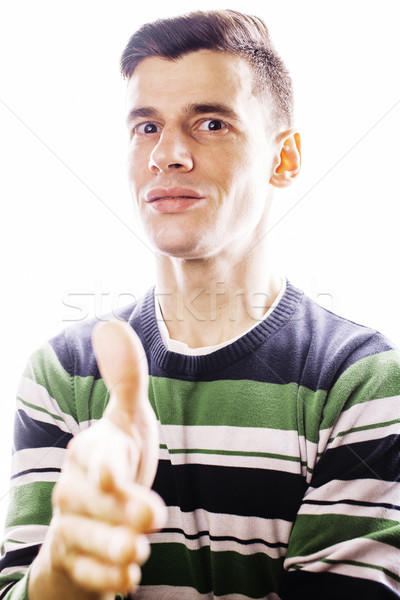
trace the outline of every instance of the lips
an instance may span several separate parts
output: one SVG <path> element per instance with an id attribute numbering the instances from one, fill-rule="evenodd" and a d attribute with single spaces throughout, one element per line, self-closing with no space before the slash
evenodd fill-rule
<path id="1" fill-rule="evenodd" d="M 205 197 L 195 190 L 189 188 L 175 187 L 169 188 L 155 188 L 149 191 L 145 196 L 145 200 L 152 210 L 158 213 L 173 215 L 171 214 L 185 213 L 194 209 L 201 204 Z"/>
<path id="2" fill-rule="evenodd" d="M 161 200 L 175 200 L 184 199 L 199 200 L 205 198 L 196 191 L 189 188 L 173 187 L 171 188 L 156 188 L 151 190 L 146 194 L 145 199 L 147 203 L 152 203 Z"/>

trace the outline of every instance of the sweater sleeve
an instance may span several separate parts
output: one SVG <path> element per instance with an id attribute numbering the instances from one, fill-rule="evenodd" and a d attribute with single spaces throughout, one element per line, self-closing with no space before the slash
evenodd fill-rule
<path id="1" fill-rule="evenodd" d="M 314 464 L 309 470 L 309 484 L 292 529 L 285 565 L 285 572 L 281 594 L 282 600 L 292 600 L 304 597 L 308 600 L 341 598 L 347 600 L 361 597 L 365 600 L 392 600 L 400 598 L 400 357 L 397 351 L 390 350 L 367 356 L 357 361 L 344 371 L 328 393 L 322 412 L 313 414 L 316 406 L 303 407 L 309 423 L 317 418 L 319 422 Z"/>
<path id="2" fill-rule="evenodd" d="M 17 395 L 9 504 L 5 527 L 0 565 L 0 598 L 10 600 L 27 600 L 26 590 L 30 565 L 36 556 L 44 539 L 52 516 L 52 490 L 59 477 L 64 459 L 67 445 L 71 438 L 101 415 L 105 405 L 106 393 L 103 381 L 90 376 L 83 377 L 76 373 L 76 365 L 71 359 L 76 353 L 70 354 L 69 345 L 64 332 L 32 354 L 22 377 Z"/>
<path id="3" fill-rule="evenodd" d="M 17 406 L 14 423 L 14 436 L 11 475 L 11 483 L 0 565 L 0 599 L 25 600 L 29 568 L 43 541 L 52 515 L 51 497 L 53 488 L 59 476 L 67 444 L 71 438 L 80 428 L 76 418 L 73 378 L 61 365 L 51 345 L 46 344 L 31 356 L 21 379 L 17 394 Z"/>

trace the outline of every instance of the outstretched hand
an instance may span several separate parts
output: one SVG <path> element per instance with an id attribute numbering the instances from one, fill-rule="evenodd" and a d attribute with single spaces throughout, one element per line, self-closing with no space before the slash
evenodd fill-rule
<path id="1" fill-rule="evenodd" d="M 165 507 L 159 496 L 150 490 L 156 471 L 158 455 L 158 435 L 156 419 L 147 396 L 148 384 L 147 361 L 141 342 L 128 324 L 119 320 L 96 325 L 93 336 L 93 344 L 100 372 L 110 392 L 110 400 L 102 419 L 88 429 L 77 435 L 70 443 L 64 468 L 53 494 L 54 515 L 41 551 L 32 568 L 29 591 L 31 600 L 46 599 L 43 586 L 57 581 L 57 593 L 59 598 L 85 598 L 113 598 L 116 594 L 131 591 L 139 583 L 141 574 L 140 566 L 149 556 L 148 533 L 163 526 L 165 519 Z"/>
<path id="2" fill-rule="evenodd" d="M 158 438 L 157 421 L 148 399 L 148 373 L 146 356 L 141 342 L 128 323 L 120 321 L 98 323 L 93 334 L 93 344 L 100 372 L 110 393 L 110 399 L 101 422 L 102 426 L 110 431 L 114 429 L 125 436 L 119 436 L 120 443 L 115 440 L 117 444 L 116 448 L 103 445 L 101 453 L 91 457 L 91 464 L 87 465 L 89 477 L 111 478 L 115 483 L 124 482 L 129 478 L 137 483 L 148 487 L 152 485 L 157 468 L 158 456 Z M 120 444 L 126 436 L 130 439 L 129 452 L 121 454 Z M 115 453 L 118 453 L 118 464 L 116 460 Z"/>

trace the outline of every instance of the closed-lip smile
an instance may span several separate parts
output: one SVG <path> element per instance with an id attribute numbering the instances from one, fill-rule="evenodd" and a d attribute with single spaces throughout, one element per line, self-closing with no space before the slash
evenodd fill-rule
<path id="1" fill-rule="evenodd" d="M 173 187 L 169 188 L 155 188 L 146 193 L 145 200 L 147 203 L 151 203 L 160 200 L 188 199 L 199 200 L 204 198 L 204 196 L 194 190 L 189 188 L 177 187 Z"/>

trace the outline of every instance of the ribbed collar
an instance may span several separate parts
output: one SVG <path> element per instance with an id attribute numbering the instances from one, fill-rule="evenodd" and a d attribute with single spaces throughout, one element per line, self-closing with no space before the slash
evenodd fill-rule
<path id="1" fill-rule="evenodd" d="M 231 344 L 209 354 L 201 356 L 194 356 L 179 354 L 168 350 L 163 343 L 155 315 L 154 287 L 147 291 L 143 299 L 141 318 L 144 340 L 149 350 L 151 358 L 161 369 L 171 371 L 189 376 L 195 376 L 208 375 L 235 363 L 251 352 L 255 352 L 260 345 L 271 335 L 286 323 L 300 302 L 303 292 L 287 282 L 286 291 L 272 313 L 249 332 Z"/>

